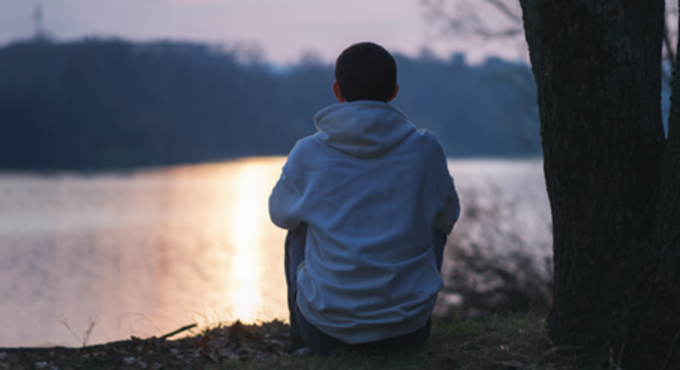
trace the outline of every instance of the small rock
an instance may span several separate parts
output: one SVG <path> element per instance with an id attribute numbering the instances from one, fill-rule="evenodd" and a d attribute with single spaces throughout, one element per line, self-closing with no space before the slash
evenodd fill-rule
<path id="1" fill-rule="evenodd" d="M 131 365 L 135 363 L 136 361 L 137 360 L 133 357 L 127 357 L 123 359 L 123 362 L 127 365 Z"/>
<path id="2" fill-rule="evenodd" d="M 306 356 L 311 355 L 314 353 L 309 347 L 302 347 L 295 352 L 294 355 Z"/>

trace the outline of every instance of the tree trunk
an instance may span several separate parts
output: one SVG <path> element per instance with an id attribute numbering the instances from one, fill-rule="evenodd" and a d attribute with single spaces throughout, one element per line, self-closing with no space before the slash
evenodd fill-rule
<path id="1" fill-rule="evenodd" d="M 631 369 L 649 368 L 649 364 L 653 363 L 664 369 L 680 369 L 680 158 L 680 104 L 677 99 L 680 95 L 680 84 L 674 79 L 672 94 L 671 112 L 668 124 L 669 130 L 663 165 L 663 174 L 657 208 L 654 248 L 650 250 L 648 258 L 651 262 L 646 269 L 652 278 L 646 287 L 647 291 L 645 304 L 641 304 L 634 323 L 630 323 L 631 330 L 627 339 L 633 346 L 634 350 L 628 352 L 624 358 Z M 677 71 L 679 66 L 677 58 L 673 69 Z"/>
<path id="2" fill-rule="evenodd" d="M 546 184 L 551 206 L 554 231 L 554 280 L 553 303 L 548 319 L 551 336 L 556 346 L 584 346 L 591 354 L 618 359 L 620 355 L 632 360 L 637 350 L 631 347 L 642 327 L 660 328 L 670 322 L 662 317 L 647 317 L 645 310 L 669 287 L 658 282 L 675 275 L 651 274 L 663 265 L 675 272 L 679 254 L 680 237 L 677 226 L 680 219 L 679 172 L 667 171 L 662 181 L 663 168 L 678 168 L 679 155 L 672 141 L 664 163 L 664 137 L 661 113 L 661 53 L 664 19 L 664 0 L 573 0 L 567 1 L 521 0 L 533 72 L 537 83 Z M 653 356 L 659 367 L 646 363 L 651 368 L 660 368 L 659 356 L 657 352 Z M 671 343 L 656 343 L 668 353 Z M 677 333 L 678 325 L 666 331 Z M 680 313 L 676 304 L 673 315 Z"/>

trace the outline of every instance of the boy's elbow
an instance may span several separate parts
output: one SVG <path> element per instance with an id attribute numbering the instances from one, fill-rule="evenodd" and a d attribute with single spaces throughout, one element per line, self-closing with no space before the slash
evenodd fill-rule
<path id="1" fill-rule="evenodd" d="M 449 216 L 452 220 L 451 224 L 453 228 L 453 226 L 459 218 L 461 210 L 460 201 L 458 194 L 453 185 L 452 187 L 452 192 L 448 198 L 447 197 L 446 206 Z"/>
<path id="2" fill-rule="evenodd" d="M 458 198 L 456 198 L 454 202 L 453 209 L 451 212 L 452 224 L 452 225 L 456 223 L 458 220 L 460 216 L 461 209 L 460 204 Z"/>
<path id="3" fill-rule="evenodd" d="M 299 225 L 300 220 L 298 220 L 287 212 L 282 211 L 288 208 L 278 202 L 274 194 L 271 195 L 269 201 L 269 211 L 270 219 L 273 224 L 283 229 L 293 229 Z"/>
<path id="4" fill-rule="evenodd" d="M 287 217 L 274 210 L 270 208 L 270 219 L 274 225 L 280 228 L 289 230 L 294 228 L 300 223 L 295 221 L 292 217 Z"/>
<path id="5" fill-rule="evenodd" d="M 301 221 L 297 215 L 300 208 L 300 196 L 295 186 L 284 172 L 274 188 L 269 198 L 269 212 L 271 221 L 277 226 L 281 228 L 290 230 L 295 228 L 299 225 Z"/>
<path id="6" fill-rule="evenodd" d="M 457 197 L 447 199 L 447 200 L 443 208 L 440 212 L 435 226 L 436 229 L 445 233 L 448 235 L 452 230 L 459 217 L 460 213 L 460 205 Z"/>

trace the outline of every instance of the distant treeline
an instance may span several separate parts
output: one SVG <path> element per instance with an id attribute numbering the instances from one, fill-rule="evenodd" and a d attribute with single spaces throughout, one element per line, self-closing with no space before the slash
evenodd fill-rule
<path id="1" fill-rule="evenodd" d="M 312 117 L 320 109 L 335 102 L 331 90 L 333 66 L 308 62 L 283 68 L 256 61 L 244 61 L 239 51 L 205 45 L 172 42 L 134 43 L 118 40 L 86 40 L 72 43 L 30 42 L 14 43 L 0 49 L 0 169 L 9 170 L 122 168 L 212 161 L 233 157 L 287 154 L 298 138 L 315 133 Z M 408 58 L 398 55 L 400 94 L 393 104 L 403 110 L 415 125 L 431 129 L 438 134 L 449 156 L 540 156 L 539 135 L 533 81 L 528 66 L 492 58 L 480 66 L 468 66 L 460 55 L 446 61 L 424 58 Z"/>

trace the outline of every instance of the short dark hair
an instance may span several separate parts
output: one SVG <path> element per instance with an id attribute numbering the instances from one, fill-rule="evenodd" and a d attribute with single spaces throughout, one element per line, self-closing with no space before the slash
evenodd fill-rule
<path id="1" fill-rule="evenodd" d="M 397 80 L 397 70 L 395 58 L 382 47 L 369 41 L 352 45 L 343 51 L 336 60 L 335 71 L 335 78 L 340 88 L 342 97 L 349 102 L 359 100 L 374 100 L 388 102 L 393 96 Z"/>

